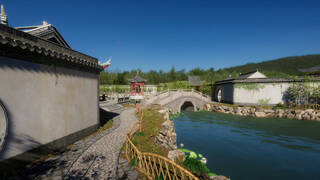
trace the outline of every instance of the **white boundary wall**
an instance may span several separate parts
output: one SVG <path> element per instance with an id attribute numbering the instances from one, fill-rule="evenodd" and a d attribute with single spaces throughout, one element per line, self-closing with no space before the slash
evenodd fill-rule
<path id="1" fill-rule="evenodd" d="M 234 84 L 233 101 L 234 104 L 263 104 L 272 105 L 280 103 L 285 103 L 284 94 L 290 85 L 294 84 L 292 83 L 282 82 L 280 83 L 240 83 Z M 310 86 L 315 86 L 320 85 L 320 82 L 310 82 Z M 256 88 L 254 89 L 249 89 L 245 87 L 247 85 L 256 86 Z"/>
<path id="2" fill-rule="evenodd" d="M 99 78 L 98 74 L 91 73 L 57 67 L 51 67 L 29 62 L 0 57 L 0 98 L 8 112 L 8 136 L 6 140 L 4 148 L 0 153 L 0 160 L 6 159 L 22 153 L 26 151 L 51 142 L 77 132 L 97 126 L 99 122 L 98 92 Z"/>

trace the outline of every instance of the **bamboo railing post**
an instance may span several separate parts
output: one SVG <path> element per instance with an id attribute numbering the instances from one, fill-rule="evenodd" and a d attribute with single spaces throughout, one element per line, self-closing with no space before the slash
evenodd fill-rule
<path id="1" fill-rule="evenodd" d="M 140 126 L 140 132 L 142 132 L 142 124 L 144 117 L 144 110 L 142 110 L 141 115 L 140 124 L 139 122 Z"/>

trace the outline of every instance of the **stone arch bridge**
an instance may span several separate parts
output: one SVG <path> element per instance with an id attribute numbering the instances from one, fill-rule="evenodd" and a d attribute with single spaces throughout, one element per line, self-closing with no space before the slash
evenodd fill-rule
<path id="1" fill-rule="evenodd" d="M 212 102 L 211 101 L 211 97 L 207 95 L 197 91 L 191 90 L 184 90 L 181 89 L 177 90 L 167 90 L 156 95 L 145 99 L 143 103 L 146 104 L 159 104 L 165 107 L 169 108 L 173 110 L 173 113 L 178 113 L 185 110 L 186 111 L 195 111 L 198 109 L 202 109 L 204 105 L 204 104 Z"/>

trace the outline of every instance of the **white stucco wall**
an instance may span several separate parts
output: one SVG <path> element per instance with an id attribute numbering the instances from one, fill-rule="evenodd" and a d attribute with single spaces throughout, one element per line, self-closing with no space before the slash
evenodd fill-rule
<path id="1" fill-rule="evenodd" d="M 99 84 L 98 74 L 90 73 L 62 68 L 49 67 L 44 65 L 0 57 L 0 99 L 3 103 L 8 111 L 9 119 L 8 123 L 9 125 L 8 138 L 4 149 L 0 154 L 0 160 L 12 157 L 37 146 L 48 143 L 76 132 L 98 124 L 99 120 L 98 97 L 98 82 Z"/>
<path id="2" fill-rule="evenodd" d="M 256 83 L 252 87 L 252 83 L 247 83 L 251 85 L 251 89 L 255 85 L 256 89 L 248 90 L 249 89 L 245 87 L 247 85 L 243 84 L 239 83 L 240 84 L 235 84 L 234 87 L 233 102 L 236 104 L 267 104 L 272 105 L 285 102 L 283 98 L 283 96 L 285 92 L 292 83 Z M 315 86 L 320 85 L 320 83 L 313 83 L 311 82 L 310 84 Z"/>
<path id="3" fill-rule="evenodd" d="M 155 85 L 145 85 L 145 92 L 148 94 L 152 94 L 153 95 L 157 94 L 157 87 L 159 86 Z"/>

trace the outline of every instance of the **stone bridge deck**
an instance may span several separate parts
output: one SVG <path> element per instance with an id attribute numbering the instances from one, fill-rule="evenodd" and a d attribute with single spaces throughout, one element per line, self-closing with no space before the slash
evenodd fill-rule
<path id="1" fill-rule="evenodd" d="M 171 108 L 175 114 L 186 108 L 190 108 L 191 105 L 195 111 L 197 108 L 202 109 L 204 104 L 207 103 L 211 102 L 211 97 L 198 91 L 188 90 L 178 89 L 180 90 L 169 90 L 159 93 L 156 95 L 145 100 L 143 104 L 159 104 L 163 106 L 164 107 Z"/>

